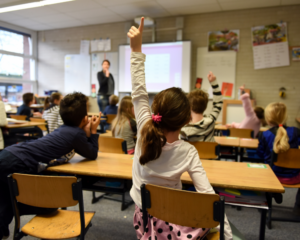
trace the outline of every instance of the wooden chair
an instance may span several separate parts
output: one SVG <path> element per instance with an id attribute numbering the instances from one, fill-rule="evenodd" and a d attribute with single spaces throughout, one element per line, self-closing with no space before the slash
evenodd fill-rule
<path id="1" fill-rule="evenodd" d="M 216 194 L 207 194 L 180 190 L 158 186 L 150 184 L 143 184 L 141 187 L 142 207 L 143 217 L 143 228 L 146 229 L 148 224 L 148 213 L 152 216 L 169 223 L 196 228 L 212 228 L 217 227 L 220 223 L 220 233 L 210 234 L 206 237 L 211 240 L 215 239 L 218 240 L 224 240 L 224 219 L 225 215 L 224 211 L 225 205 L 224 197 Z M 233 234 L 233 240 L 237 239 L 235 236 L 239 237 L 238 239 L 245 239 L 241 233 L 230 223 Z"/>
<path id="2" fill-rule="evenodd" d="M 275 166 L 292 169 L 300 169 L 300 160 L 299 162 L 300 156 L 300 149 L 289 149 L 289 150 L 283 153 L 276 154 L 275 152 L 272 153 L 271 162 L 271 166 L 275 165 Z M 300 218 L 279 218 L 281 217 L 276 218 L 272 217 L 272 201 L 270 201 L 270 206 L 267 223 L 268 228 L 271 229 L 272 227 L 272 220 L 275 221 L 283 221 L 296 222 L 300 222 Z M 287 184 L 282 184 L 283 187 L 290 188 L 300 188 L 300 184 L 289 185 Z M 281 203 L 282 199 L 283 198 L 281 198 L 278 203 Z M 275 207 L 279 208 L 281 207 L 277 206 Z"/>
<path id="3" fill-rule="evenodd" d="M 84 212 L 84 207 L 82 193 L 82 185 L 81 180 L 74 177 L 43 176 L 22 174 L 10 174 L 8 178 L 11 198 L 15 219 L 14 239 L 20 239 L 24 236 L 28 235 L 42 239 L 63 239 L 77 237 L 81 240 L 85 239 L 85 234 L 91 225 L 91 221 L 95 213 L 96 212 Z M 58 210 L 46 215 L 38 215 L 34 217 L 20 230 L 20 217 L 17 202 L 37 207 L 46 208 L 64 208 L 77 205 L 79 202 L 79 211 Z"/>
<path id="4" fill-rule="evenodd" d="M 248 138 L 254 138 L 254 131 L 251 129 L 243 129 L 231 128 L 227 131 L 229 131 L 229 136 L 231 137 Z"/>
<path id="5" fill-rule="evenodd" d="M 46 123 L 48 122 L 44 119 L 40 118 L 35 118 L 34 117 L 30 118 L 30 121 L 33 122 L 44 122 L 42 123 L 46 122 Z M 48 124 L 43 126 L 37 126 L 43 131 L 47 131 L 48 134 L 49 132 Z"/>
<path id="6" fill-rule="evenodd" d="M 25 115 L 10 115 L 10 118 L 18 120 L 26 120 L 27 116 Z"/>
<path id="7" fill-rule="evenodd" d="M 116 115 L 117 114 L 107 114 L 106 116 L 107 118 L 106 123 L 111 124 L 113 123 L 111 122 L 115 119 Z"/>
<path id="8" fill-rule="evenodd" d="M 218 144 L 219 143 L 213 142 L 188 142 L 196 148 L 199 154 L 200 159 L 219 159 L 220 148 Z"/>
<path id="9" fill-rule="evenodd" d="M 101 137 L 101 135 L 100 133 L 98 142 L 99 146 L 99 150 L 100 152 L 113 153 L 127 154 L 127 145 L 125 140 L 124 142 L 124 139 L 112 137 Z"/>
<path id="10" fill-rule="evenodd" d="M 128 202 L 125 201 L 125 194 L 128 190 L 126 183 L 129 181 L 117 179 L 103 179 L 103 182 L 117 182 L 121 184 L 122 188 L 117 189 L 113 187 L 100 187 L 96 190 L 99 192 L 104 192 L 105 194 L 98 197 L 96 197 L 95 192 L 94 190 L 92 193 L 92 203 L 96 203 L 97 202 L 102 198 L 122 202 L 121 207 L 122 211 L 128 207 L 129 205 L 133 203 L 132 201 Z M 100 133 L 98 142 L 99 146 L 99 151 L 102 152 L 110 153 L 127 154 L 127 146 L 126 141 L 123 140 L 125 139 L 110 137 L 102 137 Z M 122 200 L 117 199 L 112 197 L 109 197 L 109 194 L 117 194 L 122 195 Z"/>

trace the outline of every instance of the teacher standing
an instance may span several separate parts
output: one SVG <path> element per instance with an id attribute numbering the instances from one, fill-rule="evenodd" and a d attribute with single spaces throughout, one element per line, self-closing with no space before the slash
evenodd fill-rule
<path id="1" fill-rule="evenodd" d="M 115 84 L 113 76 L 109 71 L 110 64 L 109 60 L 104 59 L 102 63 L 102 71 L 97 73 L 97 78 L 99 83 L 98 100 L 98 105 L 101 112 L 103 112 L 106 106 L 107 106 L 109 102 L 109 98 L 113 93 L 114 95 L 114 90 Z"/>

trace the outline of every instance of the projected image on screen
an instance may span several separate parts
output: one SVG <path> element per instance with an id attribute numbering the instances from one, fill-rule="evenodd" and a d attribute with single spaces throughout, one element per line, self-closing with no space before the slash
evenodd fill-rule
<path id="1" fill-rule="evenodd" d="M 156 93 L 167 88 L 174 87 L 181 87 L 184 91 L 188 92 L 190 87 L 190 42 L 176 42 L 174 43 L 165 43 L 147 44 L 143 44 L 142 51 L 146 55 L 145 70 L 147 91 L 150 92 Z M 120 76 L 119 85 L 119 92 L 131 92 L 130 56 L 131 52 L 130 46 L 120 46 L 119 51 L 120 56 L 119 69 Z"/>

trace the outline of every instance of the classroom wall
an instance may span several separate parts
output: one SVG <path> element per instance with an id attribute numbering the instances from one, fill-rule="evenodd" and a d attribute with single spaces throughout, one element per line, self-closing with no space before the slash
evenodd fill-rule
<path id="1" fill-rule="evenodd" d="M 268 103 L 276 101 L 283 101 L 288 107 L 288 125 L 296 126 L 300 127 L 295 120 L 297 114 L 300 109 L 300 100 L 299 96 L 300 90 L 300 62 L 291 62 L 291 66 L 258 70 L 254 70 L 253 63 L 253 57 L 251 43 L 251 27 L 268 24 L 277 23 L 282 20 L 288 22 L 288 39 L 290 46 L 300 46 L 300 23 L 299 19 L 300 5 L 290 6 L 231 11 L 190 15 L 184 16 L 184 21 L 183 40 L 192 40 L 192 47 L 191 86 L 194 86 L 196 78 L 196 68 L 197 48 L 207 46 L 207 33 L 212 30 L 233 29 L 240 29 L 240 49 L 237 55 L 236 86 L 246 84 L 246 87 L 251 89 L 254 97 L 258 105 L 265 107 Z M 64 85 L 64 56 L 67 54 L 79 54 L 80 40 L 86 39 L 105 38 L 109 37 L 112 41 L 112 47 L 111 51 L 118 51 L 118 45 L 127 43 L 126 33 L 129 22 L 120 22 L 116 23 L 87 26 L 63 29 L 44 31 L 38 33 L 38 41 L 39 63 L 38 70 L 39 92 L 42 95 L 44 89 L 59 89 L 63 91 Z M 175 41 L 176 37 L 176 16 L 156 19 L 157 28 L 156 37 L 156 42 L 171 41 Z M 287 90 L 287 95 L 286 99 L 280 99 L 278 95 L 279 88 L 284 86 Z M 143 37 L 143 42 L 151 42 L 151 30 L 146 31 Z M 235 89 L 237 97 L 238 87 Z"/>

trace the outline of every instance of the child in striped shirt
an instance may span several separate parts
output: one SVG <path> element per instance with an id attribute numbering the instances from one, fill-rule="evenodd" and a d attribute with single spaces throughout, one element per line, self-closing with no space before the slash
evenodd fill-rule
<path id="1" fill-rule="evenodd" d="M 61 94 L 59 93 L 52 93 L 51 96 L 46 98 L 45 102 L 45 106 L 49 105 L 45 110 L 42 117 L 47 121 L 49 129 L 49 133 L 53 132 L 56 129 L 60 126 L 63 125 L 63 122 L 59 113 L 60 108 L 59 105 L 62 98 L 63 98 Z M 50 101 L 50 106 L 49 104 Z"/>
<path id="2" fill-rule="evenodd" d="M 188 98 L 191 106 L 191 121 L 181 129 L 181 138 L 192 142 L 201 141 L 210 142 L 214 142 L 214 131 L 215 123 L 222 108 L 223 104 L 223 98 L 217 82 L 216 78 L 211 71 L 208 75 L 208 79 L 212 87 L 213 91 L 213 108 L 211 112 L 207 115 L 203 114 L 207 107 L 208 99 L 208 94 L 202 90 L 198 89 L 194 90 L 188 94 Z"/>

